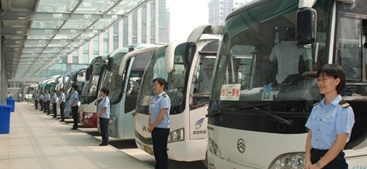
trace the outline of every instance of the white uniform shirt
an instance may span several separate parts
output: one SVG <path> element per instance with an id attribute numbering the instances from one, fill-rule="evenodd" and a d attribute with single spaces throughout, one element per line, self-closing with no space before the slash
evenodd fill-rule
<path id="1" fill-rule="evenodd" d="M 278 72 L 276 77 L 278 84 L 281 84 L 289 75 L 294 74 L 299 74 L 298 68 L 300 55 L 304 56 L 303 57 L 303 60 L 308 60 L 307 55 L 304 49 L 302 48 L 298 48 L 294 41 L 282 41 L 282 42 L 274 46 L 272 50 L 271 54 L 269 58 L 270 61 L 274 61 L 277 60 L 278 66 Z"/>

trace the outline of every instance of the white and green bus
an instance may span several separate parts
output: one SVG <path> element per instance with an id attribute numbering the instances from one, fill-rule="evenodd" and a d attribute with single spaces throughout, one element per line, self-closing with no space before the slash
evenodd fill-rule
<path id="1" fill-rule="evenodd" d="M 211 82 L 213 68 L 219 43 L 220 34 L 223 32 L 223 26 L 205 25 L 197 28 L 192 32 L 187 41 L 182 43 L 175 41 L 156 50 L 154 55 L 150 59 L 144 73 L 137 101 L 137 105 L 135 119 L 135 139 L 138 147 L 148 153 L 153 155 L 153 148 L 151 134 L 147 131 L 149 115 L 149 105 L 154 95 L 152 88 L 152 80 L 158 77 L 164 78 L 168 83 L 168 89 L 165 91 L 171 100 L 170 119 L 170 131 L 168 139 L 168 158 L 172 160 L 181 161 L 199 161 L 205 159 L 207 144 L 207 117 L 206 119 L 209 97 L 209 90 Z"/>
<path id="2" fill-rule="evenodd" d="M 367 101 L 367 84 L 366 49 L 363 47 L 367 38 L 367 1 L 363 0 L 256 0 L 229 14 L 226 20 L 222 43 L 220 45 L 214 70 L 214 82 L 209 103 L 208 122 L 209 141 L 208 150 L 208 168 L 213 169 L 226 169 L 230 168 L 243 169 L 303 169 L 305 162 L 304 155 L 307 132 L 305 125 L 314 104 L 322 99 L 317 86 L 315 72 L 316 68 L 325 64 L 335 64 L 340 65 L 345 69 L 347 82 L 342 96 L 353 108 L 355 116 L 355 122 L 350 139 L 344 149 L 346 159 L 350 169 L 367 168 L 367 115 L 365 105 Z M 304 48 L 309 66 L 304 68 L 305 72 L 292 73 L 280 83 L 276 80 L 277 65 L 268 60 L 274 46 L 282 41 L 288 28 L 294 28 L 296 33 L 294 39 L 300 49 Z M 302 64 L 297 63 L 299 69 Z M 301 55 L 295 55 L 298 59 Z"/>

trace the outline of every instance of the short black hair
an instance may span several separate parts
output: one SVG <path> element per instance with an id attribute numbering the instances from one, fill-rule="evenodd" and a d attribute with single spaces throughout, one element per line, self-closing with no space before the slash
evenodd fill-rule
<path id="1" fill-rule="evenodd" d="M 58 90 L 64 92 L 64 89 L 63 89 Z"/>
<path id="2" fill-rule="evenodd" d="M 78 85 L 76 84 L 72 84 L 72 89 L 73 87 L 76 91 L 78 89 Z"/>
<path id="3" fill-rule="evenodd" d="M 156 82 L 162 86 L 163 84 L 164 86 L 163 90 L 164 88 L 164 90 L 168 89 L 168 84 L 166 80 L 162 78 L 155 78 L 153 81 L 153 83 Z"/>
<path id="4" fill-rule="evenodd" d="M 285 27 L 284 34 L 285 40 L 293 40 L 295 37 L 296 32 L 295 27 L 287 27 L 286 29 Z"/>
<path id="5" fill-rule="evenodd" d="M 340 79 L 340 83 L 337 85 L 336 89 L 338 94 L 340 94 L 343 90 L 345 86 L 346 82 L 345 72 L 342 66 L 338 65 L 329 64 L 325 64 L 325 65 L 318 69 L 317 73 L 317 77 L 318 77 L 322 74 L 324 74 L 328 76 L 333 76 L 334 78 L 338 78 Z"/>
<path id="6" fill-rule="evenodd" d="M 110 90 L 105 87 L 103 87 L 100 91 L 106 94 L 107 97 L 109 93 L 109 91 Z"/>

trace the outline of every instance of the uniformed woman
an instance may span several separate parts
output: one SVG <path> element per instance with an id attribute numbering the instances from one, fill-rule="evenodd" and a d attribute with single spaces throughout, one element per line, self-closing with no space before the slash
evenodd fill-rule
<path id="1" fill-rule="evenodd" d="M 101 130 L 102 142 L 102 143 L 98 145 L 103 146 L 107 146 L 109 142 L 109 138 L 108 127 L 110 115 L 110 102 L 108 97 L 109 91 L 107 88 L 103 87 L 100 91 L 101 100 L 100 101 L 98 105 L 97 112 L 97 117 L 99 118 L 100 130 Z"/>
<path id="2" fill-rule="evenodd" d="M 170 97 L 164 92 L 168 87 L 168 83 L 162 78 L 157 78 L 153 80 L 153 90 L 155 95 L 149 107 L 149 112 L 150 114 L 148 128 L 148 132 L 151 132 L 153 143 L 153 147 L 154 155 L 156 160 L 155 169 L 168 169 L 167 141 L 170 130 L 170 120 L 169 115 L 171 104 Z"/>
<path id="3" fill-rule="evenodd" d="M 348 165 L 344 157 L 343 148 L 349 140 L 351 133 L 351 131 L 355 121 L 353 111 L 349 104 L 343 100 L 340 94 L 342 92 L 345 85 L 345 73 L 342 67 L 338 65 L 326 64 L 317 71 L 317 82 L 320 93 L 323 95 L 323 99 L 313 108 L 311 113 L 305 126 L 309 129 L 306 141 L 306 169 L 347 169 Z"/>

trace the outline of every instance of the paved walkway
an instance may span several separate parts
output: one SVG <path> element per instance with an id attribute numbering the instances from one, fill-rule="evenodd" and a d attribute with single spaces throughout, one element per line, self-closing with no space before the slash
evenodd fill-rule
<path id="1" fill-rule="evenodd" d="M 108 169 L 152 169 L 153 167 L 130 156 L 112 146 L 106 146 L 102 147 L 98 145 L 101 141 L 85 133 L 78 130 L 69 130 L 72 126 L 66 123 L 61 123 L 38 110 L 34 110 L 33 105 L 23 102 L 15 105 L 15 112 L 11 113 L 10 130 L 10 134 L 0 134 L 0 169 Z"/>

